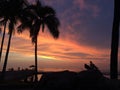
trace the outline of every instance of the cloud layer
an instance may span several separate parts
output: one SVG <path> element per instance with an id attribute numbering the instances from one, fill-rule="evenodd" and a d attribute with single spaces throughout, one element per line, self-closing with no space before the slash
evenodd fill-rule
<path id="1" fill-rule="evenodd" d="M 113 13 L 113 1 L 111 0 L 91 0 L 42 0 L 43 5 L 48 5 L 53 7 L 56 11 L 58 17 L 61 23 L 61 25 L 59 29 L 60 31 L 60 37 L 58 40 L 54 40 L 48 31 L 46 27 L 45 32 L 46 33 L 40 33 L 38 39 L 39 37 L 38 44 L 38 56 L 39 68 L 45 70 L 50 70 L 67 69 L 74 70 L 79 71 L 77 70 L 82 70 L 83 68 L 84 63 L 88 63 L 91 60 L 101 68 L 99 69 L 105 70 L 109 70 L 109 61 L 111 32 Z M 17 68 L 18 65 L 25 66 L 20 64 L 21 61 L 21 64 L 24 60 L 26 66 L 24 67 L 28 67 L 30 64 L 34 64 L 34 44 L 33 46 L 29 37 L 29 33 L 25 31 L 22 35 L 14 34 L 12 42 L 10 51 L 9 66 L 7 67 L 12 67 L 12 66 Z M 4 47 L 8 46 L 7 45 L 7 40 L 6 38 L 6 42 Z M 104 66 L 108 66 L 108 68 L 104 68 Z M 109 1 L 109 6 L 108 4 Z"/>

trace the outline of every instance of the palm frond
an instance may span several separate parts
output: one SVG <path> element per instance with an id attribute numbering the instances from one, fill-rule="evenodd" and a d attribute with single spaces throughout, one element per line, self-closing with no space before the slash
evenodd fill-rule
<path id="1" fill-rule="evenodd" d="M 30 5 L 26 7 L 25 10 L 31 10 L 31 9 L 35 10 L 36 8 L 36 6 L 34 5 Z"/>
<path id="2" fill-rule="evenodd" d="M 58 17 L 57 19 L 54 15 L 51 15 L 47 17 L 46 16 L 45 20 L 44 20 L 50 32 L 54 38 L 58 38 L 59 36 L 59 32 L 58 28 L 60 24 L 59 19 L 58 21 Z"/>
<path id="3" fill-rule="evenodd" d="M 4 19 L 0 21 L 0 26 L 3 26 L 6 22 L 8 20 Z"/>
<path id="4" fill-rule="evenodd" d="M 58 19 L 55 15 L 50 15 L 44 18 L 44 22 L 47 24 L 48 23 L 52 25 L 52 24 L 56 26 L 55 27 L 61 26 L 60 25 L 60 23 Z"/>
<path id="5" fill-rule="evenodd" d="M 17 23 L 18 19 L 22 19 L 20 18 L 23 17 L 23 11 L 26 6 L 24 5 L 27 5 L 27 1 L 25 0 L 0 0 L 0 18 L 1 18 L 4 20 L 0 22 L 2 26 L 5 22 L 6 20 L 6 24 L 8 22 L 9 23 L 8 28 L 9 28 L 9 32 L 11 32 L 12 28 L 14 33 L 14 27 Z"/>
<path id="6" fill-rule="evenodd" d="M 26 30 L 30 30 L 32 28 L 32 24 L 29 22 L 24 23 L 21 24 L 17 27 L 17 31 L 19 34 Z"/>
<path id="7" fill-rule="evenodd" d="M 46 6 L 42 8 L 42 12 L 43 16 L 51 15 L 55 15 L 56 13 L 54 9 L 48 6 Z"/>

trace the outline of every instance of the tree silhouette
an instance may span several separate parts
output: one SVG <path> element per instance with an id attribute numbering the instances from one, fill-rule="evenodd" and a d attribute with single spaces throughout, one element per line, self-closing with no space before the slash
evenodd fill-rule
<path id="1" fill-rule="evenodd" d="M 6 6 L 2 6 L 2 12 L 0 14 L 2 15 L 0 15 L 2 19 L 5 23 L 5 26 L 7 23 L 9 36 L 7 50 L 6 49 L 6 54 L 3 67 L 2 72 L 2 79 L 4 79 L 4 77 L 7 65 L 9 51 L 11 42 L 12 34 L 13 33 L 15 29 L 15 25 L 17 24 L 17 20 L 19 19 L 19 15 L 20 16 L 24 6 L 26 5 L 26 1 L 24 0 L 2 0 L 5 2 L 1 2 L 4 4 L 2 5 L 6 4 L 4 5 Z"/>
<path id="2" fill-rule="evenodd" d="M 4 22 L 4 23 L 3 26 L 4 24 L 4 29 L 2 38 L 0 51 L 0 61 L 1 63 L 2 53 L 4 41 L 6 30 L 6 22 Z M 2 24 L 3 22 L 1 20 L 0 24 Z"/>
<path id="3" fill-rule="evenodd" d="M 39 34 L 40 30 L 40 28 L 42 28 L 42 32 L 44 32 L 45 25 L 47 26 L 52 36 L 57 39 L 59 36 L 59 32 L 58 27 L 60 24 L 58 18 L 56 16 L 55 10 L 52 8 L 48 6 L 42 6 L 40 1 L 38 0 L 36 0 L 36 4 L 35 5 L 31 5 L 26 9 L 29 10 L 31 13 L 32 11 L 31 18 L 33 19 L 28 19 L 30 20 L 26 22 L 24 18 L 24 20 L 25 22 L 19 26 L 19 32 L 22 32 L 24 29 L 26 25 L 24 24 L 27 24 L 27 27 L 31 28 L 29 29 L 30 31 L 30 36 L 32 40 L 32 42 L 35 46 L 35 73 L 36 71 L 35 76 L 35 82 L 39 81 L 38 80 L 37 73 L 38 71 L 37 66 L 38 68 L 37 59 L 37 45 L 38 41 L 37 38 Z"/>
<path id="4" fill-rule="evenodd" d="M 117 79 L 118 77 L 118 54 L 119 40 L 119 29 L 120 15 L 120 5 L 119 7 L 120 3 L 120 0 L 114 0 L 114 17 L 112 31 L 112 36 L 111 51 L 111 55 L 110 60 L 111 58 L 110 63 L 110 75 L 111 79 Z"/>
<path id="5" fill-rule="evenodd" d="M 3 47 L 5 35 L 6 25 L 7 23 L 5 19 L 1 19 L 4 18 L 5 15 L 4 10 L 6 5 L 6 1 L 4 0 L 0 0 L 0 26 L 4 26 L 4 29 L 1 43 L 0 54 L 0 61 L 1 63 L 1 59 Z"/>

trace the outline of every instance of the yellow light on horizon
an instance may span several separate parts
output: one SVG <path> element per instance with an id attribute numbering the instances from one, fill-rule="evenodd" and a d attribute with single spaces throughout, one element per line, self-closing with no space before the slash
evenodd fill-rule
<path id="1" fill-rule="evenodd" d="M 49 56 L 39 56 L 40 58 L 49 59 L 56 59 L 56 58 Z"/>

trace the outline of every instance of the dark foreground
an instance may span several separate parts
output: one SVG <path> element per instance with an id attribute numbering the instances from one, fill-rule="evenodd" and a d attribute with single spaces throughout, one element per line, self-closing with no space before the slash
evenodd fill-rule
<path id="1" fill-rule="evenodd" d="M 2 83 L 0 85 L 0 90 L 120 90 L 120 81 L 118 80 L 111 80 L 103 76 L 103 75 L 100 71 L 95 65 L 91 63 L 90 65 L 85 64 L 85 66 L 86 70 L 76 73 L 76 72 L 67 71 L 55 72 L 47 73 L 43 74 L 41 78 L 38 83 L 30 83 L 20 82 L 18 83 L 19 82 L 14 83 L 16 82 Z"/>
<path id="2" fill-rule="evenodd" d="M 0 90 L 120 90 L 120 81 L 118 80 L 113 80 L 106 79 L 106 80 L 101 82 L 97 81 L 95 84 L 94 80 L 90 82 L 91 81 L 87 82 L 87 80 L 83 82 L 84 81 L 78 82 L 74 82 L 76 83 L 68 81 L 67 83 L 67 81 L 63 82 L 60 82 L 60 80 L 56 81 L 45 81 L 44 84 L 39 83 L 41 82 L 40 80 L 40 82 L 36 84 L 32 83 L 25 83 L 19 82 L 21 83 L 15 82 L 17 83 L 13 82 L 15 83 L 1 84 L 0 85 Z M 65 70 L 64 73 L 66 72 Z M 62 71 L 61 73 L 63 73 Z M 59 82 L 59 86 L 58 84 Z M 81 83 L 82 82 L 84 83 Z"/>
<path id="3" fill-rule="evenodd" d="M 8 83 L 0 84 L 0 90 L 34 90 L 34 84 L 30 83 L 16 82 L 9 83 L 11 82 Z"/>

